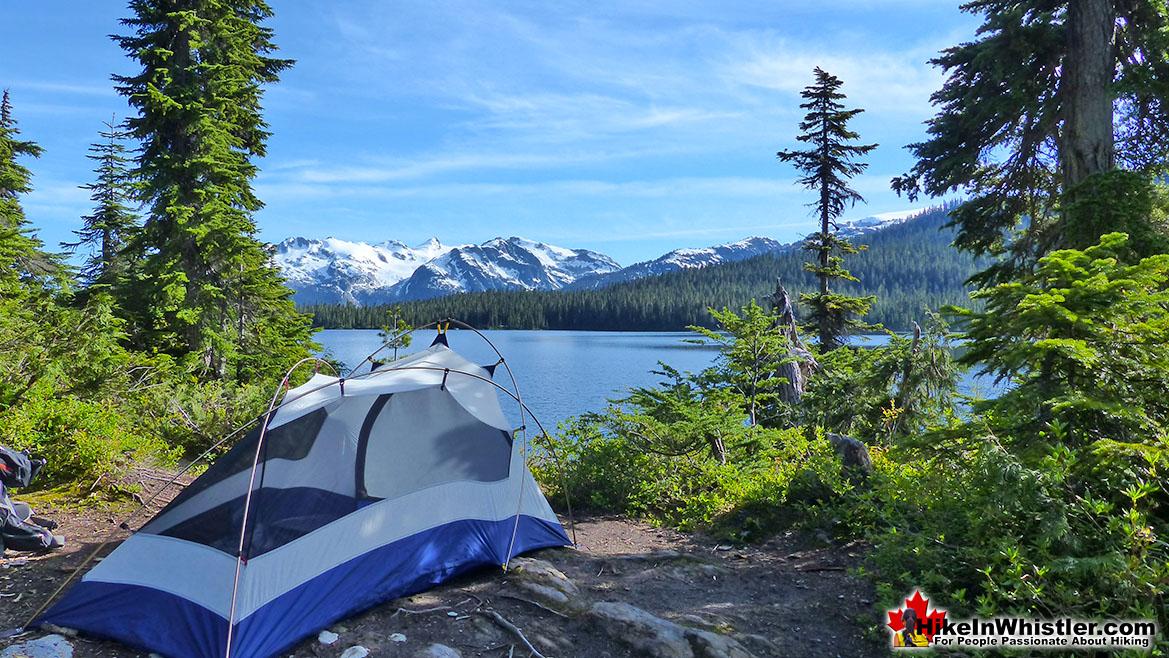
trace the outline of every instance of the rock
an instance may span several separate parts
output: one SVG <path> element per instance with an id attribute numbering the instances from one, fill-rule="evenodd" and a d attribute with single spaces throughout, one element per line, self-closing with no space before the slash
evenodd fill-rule
<path id="1" fill-rule="evenodd" d="M 753 655 L 735 640 L 729 637 L 708 631 L 692 631 L 686 635 L 694 651 L 695 655 L 699 658 L 753 658 Z"/>
<path id="2" fill-rule="evenodd" d="M 64 636 L 57 634 L 51 634 L 35 640 L 10 646 L 0 653 L 0 658 L 73 658 L 73 647 Z"/>
<path id="3" fill-rule="evenodd" d="M 541 603 L 556 610 L 560 610 L 571 606 L 571 601 L 563 592 L 540 583 L 521 581 L 514 584 L 516 587 Z"/>
<path id="4" fill-rule="evenodd" d="M 862 477 L 867 476 L 875 469 L 867 445 L 859 440 L 851 437 L 835 433 L 827 433 L 826 437 L 842 458 L 842 463 L 846 470 L 850 470 Z"/>
<path id="5" fill-rule="evenodd" d="M 600 625 L 603 631 L 615 639 L 624 643 L 639 653 L 656 658 L 696 658 L 683 627 L 655 616 L 630 604 L 618 602 L 598 602 L 591 607 L 590 614 Z"/>
<path id="6" fill-rule="evenodd" d="M 702 630 L 713 631 L 717 631 L 720 626 L 730 626 L 724 620 L 716 619 L 708 619 L 695 614 L 688 614 L 678 617 L 675 621 L 684 626 Z"/>
<path id="7" fill-rule="evenodd" d="M 614 602 L 602 602 L 593 605 L 589 613 L 606 633 L 629 646 L 637 652 L 653 658 L 754 658 L 752 654 L 734 639 L 717 633 L 689 628 L 659 618 L 647 612 L 626 603 Z"/>
<path id="8" fill-rule="evenodd" d="M 50 623 L 46 623 L 41 625 L 42 628 L 52 633 L 71 638 L 77 637 L 78 631 L 75 629 L 58 626 Z"/>
<path id="9" fill-rule="evenodd" d="M 570 579 L 548 562 L 532 558 L 520 557 L 511 559 L 508 572 L 519 582 L 527 582 L 536 583 L 556 590 L 568 597 L 575 597 L 579 595 L 579 591 L 576 585 Z"/>
<path id="10" fill-rule="evenodd" d="M 542 605 L 555 611 L 570 614 L 578 614 L 587 610 L 587 603 L 582 600 L 580 591 L 574 582 L 548 562 L 532 558 L 514 558 L 508 569 L 513 581 L 513 585 L 527 597 Z"/>
<path id="11" fill-rule="evenodd" d="M 389 636 L 390 640 L 395 643 L 403 643 L 407 641 L 407 637 L 403 634 L 399 633 L 394 633 Z"/>
<path id="12" fill-rule="evenodd" d="M 365 646 L 356 645 L 348 648 L 341 654 L 339 658 L 366 658 L 370 652 Z"/>
<path id="13" fill-rule="evenodd" d="M 339 638 L 339 634 L 326 630 L 322 630 L 318 636 L 318 641 L 322 644 L 327 645 L 331 645 L 337 642 Z"/>
<path id="14" fill-rule="evenodd" d="M 416 658 L 462 658 L 461 652 L 448 646 L 440 644 L 433 644 L 425 648 L 415 654 Z"/>

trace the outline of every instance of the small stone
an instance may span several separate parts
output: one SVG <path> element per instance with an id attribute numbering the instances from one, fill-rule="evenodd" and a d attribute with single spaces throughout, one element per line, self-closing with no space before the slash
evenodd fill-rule
<path id="1" fill-rule="evenodd" d="M 350 647 L 343 652 L 339 658 L 366 658 L 370 652 L 366 647 L 358 645 Z"/>
<path id="2" fill-rule="evenodd" d="M 418 658 L 462 658 L 461 652 L 448 646 L 436 643 L 427 647 L 414 655 Z"/>
<path id="3" fill-rule="evenodd" d="M 0 658 L 73 658 L 73 647 L 62 635 L 53 634 L 35 640 L 10 646 L 0 653 Z"/>
<path id="4" fill-rule="evenodd" d="M 399 643 L 403 643 L 407 641 L 407 637 L 401 633 L 394 633 L 389 636 L 389 638 L 392 642 Z"/>
<path id="5" fill-rule="evenodd" d="M 337 642 L 339 638 L 339 634 L 327 630 L 323 630 L 318 634 L 318 639 L 321 644 L 327 645 L 331 645 Z"/>
<path id="6" fill-rule="evenodd" d="M 446 613 L 448 617 L 458 617 L 459 613 L 454 611 L 450 611 Z"/>

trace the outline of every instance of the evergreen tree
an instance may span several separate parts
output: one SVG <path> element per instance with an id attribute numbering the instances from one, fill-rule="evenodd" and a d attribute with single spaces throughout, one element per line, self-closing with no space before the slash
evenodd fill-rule
<path id="1" fill-rule="evenodd" d="M 127 204 L 133 197 L 129 167 L 131 160 L 126 154 L 127 149 L 124 144 L 127 134 L 112 121 L 104 124 L 107 130 L 98 133 L 104 141 L 91 144 L 88 158 L 96 162 L 96 181 L 80 187 L 92 191 L 91 199 L 95 204 L 93 212 L 83 217 L 83 228 L 77 232 L 78 241 L 62 245 L 72 249 L 83 248 L 91 253 L 81 272 L 82 279 L 91 291 L 109 292 L 116 286 L 124 282 L 129 266 L 125 252 L 126 243 L 137 227 L 137 217 Z"/>
<path id="2" fill-rule="evenodd" d="M 1093 194 L 1080 188 L 1119 165 L 1155 178 L 1169 162 L 1169 30 L 1169 10 L 1163 2 L 1144 0 L 975 0 L 962 5 L 964 11 L 985 15 L 976 40 L 945 50 L 933 63 L 948 70 L 947 84 L 932 97 L 941 112 L 929 122 L 929 140 L 909 147 L 919 161 L 909 173 L 894 180 L 894 189 L 914 199 L 921 191 L 936 197 L 959 190 L 969 198 L 951 216 L 959 230 L 956 245 L 977 253 L 1009 256 L 1007 261 L 988 270 L 979 280 L 1000 282 L 1032 267 L 1038 257 L 1056 247 L 1086 248 L 1115 225 L 1108 213 L 1084 215 L 1074 221 L 1094 223 L 1090 230 L 1068 230 L 1069 217 L 1060 200 L 1075 203 Z M 1026 229 L 1016 238 L 1007 233 L 1025 221 Z M 1140 195 L 1144 179 L 1128 187 Z"/>
<path id="3" fill-rule="evenodd" d="M 820 231 L 809 236 L 802 249 L 817 252 L 819 262 L 806 266 L 819 280 L 819 292 L 801 295 L 801 299 L 809 308 L 809 329 L 817 332 L 822 351 L 830 351 L 841 345 L 845 336 L 853 330 L 868 327 L 857 318 L 867 314 L 875 297 L 854 297 L 831 291 L 830 281 L 858 281 L 842 265 L 844 255 L 858 253 L 858 248 L 834 233 L 839 228 L 836 222 L 847 207 L 865 200 L 849 186 L 849 179 L 865 170 L 868 165 L 857 160 L 878 146 L 851 144 L 860 136 L 846 127 L 850 119 L 861 113 L 862 109 L 846 110 L 841 102 L 845 97 L 839 90 L 843 83 L 840 79 L 817 67 L 814 71 L 817 83 L 805 88 L 800 94 L 807 101 L 799 106 L 809 111 L 800 125 L 799 141 L 809 145 L 808 149 L 779 151 L 777 155 L 783 162 L 790 162 L 805 175 L 798 180 L 806 189 L 818 191 L 819 199 L 811 205 L 820 217 Z"/>
<path id="4" fill-rule="evenodd" d="M 297 315 L 267 247 L 258 240 L 252 214 L 263 206 L 250 185 L 258 170 L 252 158 L 264 156 L 268 132 L 261 116 L 262 84 L 275 82 L 292 61 L 269 56 L 275 49 L 270 28 L 260 26 L 273 12 L 262 0 L 135 0 L 129 5 L 136 16 L 122 21 L 135 33 L 113 38 L 143 66 L 140 74 L 114 77 L 119 90 L 140 113 L 126 121 L 130 134 L 143 143 L 135 171 L 143 200 L 149 208 L 145 223 L 130 248 L 142 260 L 141 275 L 123 304 L 132 310 L 137 340 L 146 347 L 180 356 L 202 377 L 232 376 L 242 381 L 283 369 L 289 362 L 307 353 L 311 335 L 307 318 Z"/>
<path id="5" fill-rule="evenodd" d="M 31 172 L 16 160 L 23 156 L 38 158 L 43 149 L 33 142 L 20 140 L 18 125 L 12 115 L 9 93 L 6 89 L 0 98 L 0 286 L 12 293 L 19 284 L 32 280 L 39 280 L 57 270 L 57 260 L 43 251 L 41 242 L 31 233 L 18 197 L 31 191 Z"/>

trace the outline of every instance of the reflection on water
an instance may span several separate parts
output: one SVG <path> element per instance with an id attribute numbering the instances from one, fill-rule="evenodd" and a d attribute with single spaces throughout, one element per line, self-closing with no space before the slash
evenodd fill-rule
<path id="1" fill-rule="evenodd" d="M 681 371 L 698 372 L 712 364 L 717 348 L 686 342 L 697 336 L 689 332 L 620 332 L 488 330 L 482 332 L 498 349 L 515 375 L 524 402 L 549 431 L 568 417 L 603 409 L 609 399 L 625 396 L 630 389 L 658 385 L 664 377 L 651 373 L 663 362 Z M 317 339 L 330 355 L 352 368 L 382 345 L 377 330 L 324 330 L 317 334 Z M 450 346 L 465 358 L 486 366 L 495 363 L 499 358 L 489 344 L 474 332 L 452 330 L 448 337 Z M 961 393 L 991 396 L 1002 389 L 992 385 L 992 379 L 967 376 L 960 384 Z M 429 347 L 436 334 L 434 330 L 415 332 L 412 346 L 400 353 L 405 354 Z M 854 338 L 866 346 L 888 344 L 888 335 Z M 501 400 L 505 414 L 518 426 L 520 416 L 515 404 Z M 501 366 L 496 375 L 496 382 L 510 389 L 510 382 Z M 393 353 L 383 353 L 379 358 L 389 358 Z"/>

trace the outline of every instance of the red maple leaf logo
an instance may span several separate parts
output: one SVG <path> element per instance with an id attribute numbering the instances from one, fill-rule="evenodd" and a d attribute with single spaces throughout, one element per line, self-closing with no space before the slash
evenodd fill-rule
<path id="1" fill-rule="evenodd" d="M 906 608 L 888 612 L 889 621 L 887 625 L 895 633 L 904 629 L 903 616 L 906 609 L 913 609 L 919 622 L 919 631 L 931 642 L 936 632 L 940 630 L 947 611 L 935 609 L 929 612 L 929 599 L 923 598 L 920 591 L 915 591 L 913 597 L 905 600 Z"/>

